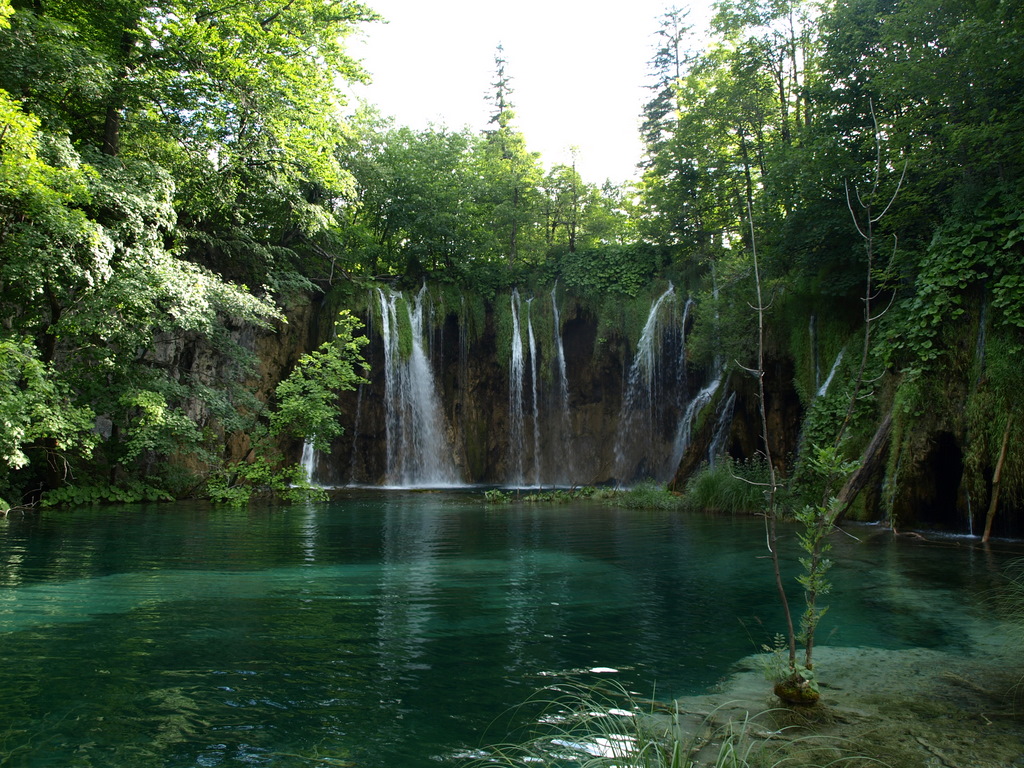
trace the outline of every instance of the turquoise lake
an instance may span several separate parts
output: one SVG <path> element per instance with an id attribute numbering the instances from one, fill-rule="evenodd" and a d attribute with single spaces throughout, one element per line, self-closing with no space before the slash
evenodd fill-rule
<path id="1" fill-rule="evenodd" d="M 489 505 L 476 493 L 430 493 L 354 491 L 326 504 L 232 510 L 184 504 L 104 508 L 11 517 L 0 525 L 0 766 L 302 766 L 337 761 L 367 768 L 418 768 L 465 765 L 465 754 L 511 737 L 537 716 L 534 708 L 519 706 L 552 682 L 617 683 L 646 697 L 667 698 L 703 691 L 781 630 L 761 523 L 756 519 L 624 510 L 593 502 L 557 506 Z M 983 550 L 971 538 L 924 542 L 865 527 L 835 537 L 833 589 L 819 638 L 825 645 L 950 648 L 970 655 L 966 625 L 986 620 L 985 596 L 999 583 L 1007 563 L 1024 550 L 1018 542 Z"/>

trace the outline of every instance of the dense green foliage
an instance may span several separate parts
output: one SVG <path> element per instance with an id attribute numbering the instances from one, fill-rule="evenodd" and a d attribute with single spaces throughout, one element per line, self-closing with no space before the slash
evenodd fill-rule
<path id="1" fill-rule="evenodd" d="M 1020 407 L 998 393 L 1013 390 L 1017 376 L 997 363 L 1005 350 L 1022 348 L 1024 337 L 1020 308 L 1024 261 L 1021 257 L 1022 157 L 1019 141 L 1024 119 L 1016 93 L 1024 68 L 1017 40 L 1022 32 L 1018 2 L 940 3 L 929 0 L 863 0 L 831 4 L 729 0 L 717 4 L 708 46 L 690 53 L 684 16 L 674 10 L 665 15 L 654 62 L 654 96 L 646 107 L 644 129 L 649 153 L 640 185 L 641 235 L 705 278 L 691 349 L 709 362 L 717 355 L 749 365 L 755 335 L 749 238 L 756 237 L 768 308 L 770 353 L 798 359 L 798 387 L 809 410 L 810 439 L 825 446 L 847 429 L 846 458 L 856 458 L 885 409 L 901 402 L 895 419 L 918 419 L 922 406 L 945 408 L 945 426 L 977 437 L 969 442 L 968 473 L 977 498 L 984 498 L 1008 418 Z M 899 422 L 893 460 L 905 467 L 928 450 Z M 820 370 L 846 345 L 847 359 L 827 398 L 815 398 Z M 1013 418 L 1008 463 L 1013 494 L 1020 495 L 1020 418 Z M 831 337 L 808 348 L 806 327 L 816 319 L 819 329 L 849 334 L 839 344 Z M 866 295 L 873 326 L 864 360 L 858 348 Z M 864 385 L 851 401 L 850 381 L 880 382 L 882 386 Z M 961 381 L 971 404 L 968 408 L 952 383 Z"/>
<path id="2" fill-rule="evenodd" d="M 277 303 L 296 288 L 310 289 L 336 201 L 351 190 L 351 179 L 334 157 L 343 129 L 336 115 L 341 79 L 363 76 L 343 50 L 343 36 L 358 23 L 375 17 L 358 3 L 303 0 L 283 5 L 255 0 L 215 8 L 188 2 L 54 2 L 0 6 L 7 27 L 0 31 L 0 419 L 0 492 L 14 504 L 50 490 L 52 501 L 109 497 L 90 490 L 99 483 L 121 487 L 118 498 L 151 498 L 198 488 L 204 473 L 221 462 L 224 435 L 249 430 L 261 411 L 253 393 L 252 344 L 239 329 L 267 329 L 284 318 Z"/>

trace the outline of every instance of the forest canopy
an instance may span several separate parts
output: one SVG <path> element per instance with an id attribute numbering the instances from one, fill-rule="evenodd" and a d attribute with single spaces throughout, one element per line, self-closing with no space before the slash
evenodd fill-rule
<path id="1" fill-rule="evenodd" d="M 500 48 L 495 58 L 490 122 L 480 131 L 401 127 L 369 105 L 354 111 L 345 102 L 343 83 L 370 77 L 347 53 L 346 38 L 379 18 L 369 5 L 343 0 L 247 0 L 219 5 L 193 0 L 0 1 L 0 496 L 13 504 L 97 478 L 155 498 L 201 493 L 206 479 L 223 468 L 226 435 L 252 435 L 273 422 L 274 394 L 257 398 L 250 385 L 253 351 L 239 340 L 239 328 L 280 325 L 284 307 L 340 284 L 384 280 L 406 288 L 428 279 L 488 297 L 525 281 L 554 282 L 582 295 L 637 295 L 656 277 L 681 280 L 711 308 L 702 327 L 717 348 L 741 350 L 749 333 L 749 246 L 756 237 L 770 290 L 790 301 L 835 308 L 856 324 L 868 280 L 887 306 L 873 365 L 920 382 L 951 356 L 951 326 L 983 307 L 998 351 L 976 418 L 1001 423 L 1015 406 L 1019 374 L 997 362 L 1019 354 L 1024 340 L 1024 206 L 1022 200 L 1024 17 L 1018 0 L 856 0 L 822 4 L 792 0 L 722 0 L 706 37 L 698 38 L 678 9 L 668 9 L 656 27 L 647 105 L 639 117 L 646 153 L 635 184 L 619 188 L 585 182 L 573 163 L 546 167 L 516 125 L 511 69 Z M 168 367 L 166 350 L 186 345 L 217 361 L 202 378 Z M 359 356 L 348 323 L 337 355 Z M 574 119 L 599 119 L 600 104 Z"/>

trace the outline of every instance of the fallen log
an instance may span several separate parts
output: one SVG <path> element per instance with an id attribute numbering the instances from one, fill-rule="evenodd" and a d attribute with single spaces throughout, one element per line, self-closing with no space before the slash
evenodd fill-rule
<path id="1" fill-rule="evenodd" d="M 835 522 L 838 524 L 842 521 L 860 492 L 883 463 L 891 434 L 892 428 L 892 411 L 890 410 L 877 429 L 869 444 L 860 458 L 859 465 L 840 491 L 837 498 L 839 509 Z"/>

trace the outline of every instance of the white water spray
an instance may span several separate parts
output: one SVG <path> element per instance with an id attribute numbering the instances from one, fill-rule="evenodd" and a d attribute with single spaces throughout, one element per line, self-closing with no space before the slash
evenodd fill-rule
<path id="1" fill-rule="evenodd" d="M 304 442 L 300 462 L 300 464 L 303 469 L 307 482 L 314 485 L 316 461 L 316 451 L 311 440 L 307 438 Z"/>
<path id="2" fill-rule="evenodd" d="M 710 466 L 714 466 L 720 457 L 725 455 L 726 449 L 734 414 L 736 396 L 736 392 L 731 392 L 722 405 L 719 411 L 715 427 L 708 450 L 707 459 Z"/>
<path id="3" fill-rule="evenodd" d="M 716 377 L 691 400 L 679 421 L 674 442 L 672 456 L 669 466 L 669 471 L 674 474 L 692 441 L 692 433 L 693 425 L 702 409 L 709 403 L 714 396 L 723 379 Z"/>
<path id="4" fill-rule="evenodd" d="M 648 445 L 655 429 L 654 412 L 657 396 L 655 386 L 658 356 L 660 349 L 658 334 L 660 309 L 668 298 L 674 294 L 674 286 L 670 283 L 668 288 L 652 305 L 637 345 L 633 362 L 628 375 L 626 388 L 619 414 L 615 448 L 615 475 L 619 482 L 628 482 L 632 480 L 638 464 L 646 457 L 639 455 L 641 445 Z"/>
<path id="5" fill-rule="evenodd" d="M 563 460 L 558 463 L 562 470 L 563 475 L 554 480 L 564 483 L 568 481 L 567 471 L 571 465 L 570 454 L 571 420 L 570 416 L 567 371 L 558 305 L 556 295 L 557 283 L 551 292 L 551 296 L 554 324 L 554 345 L 556 356 L 556 365 L 559 387 L 560 425 L 559 423 L 560 435 L 559 443 L 562 452 Z"/>
<path id="6" fill-rule="evenodd" d="M 538 396 L 538 365 L 537 346 L 533 330 L 531 309 L 533 299 L 529 298 L 527 302 L 527 334 L 530 357 L 532 396 L 533 435 L 533 465 L 534 485 L 541 486 L 540 422 Z"/>
<path id="7" fill-rule="evenodd" d="M 841 349 L 837 356 L 835 361 L 827 377 L 818 390 L 816 396 L 820 397 L 826 394 L 833 379 L 842 361 L 845 349 Z"/>

